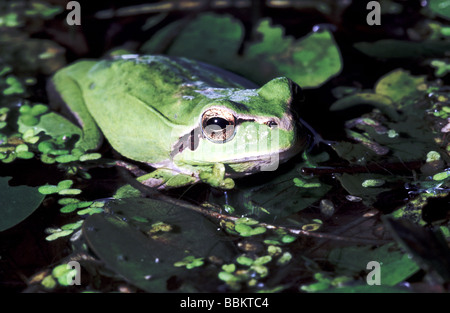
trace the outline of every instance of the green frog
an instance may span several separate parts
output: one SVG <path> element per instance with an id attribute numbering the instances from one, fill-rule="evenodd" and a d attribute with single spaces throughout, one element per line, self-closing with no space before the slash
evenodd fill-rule
<path id="1" fill-rule="evenodd" d="M 291 109 L 291 105 L 302 89 L 287 77 L 276 78 L 259 87 L 242 77 L 214 66 L 185 58 L 154 55 L 133 55 L 129 54 L 102 60 L 81 60 L 60 70 L 52 77 L 51 87 L 80 126 L 83 134 L 76 144 L 77 148 L 87 151 L 97 149 L 104 136 L 119 154 L 131 160 L 150 164 L 155 170 L 138 178 L 140 182 L 148 186 L 160 189 L 185 186 L 201 181 L 219 189 L 230 189 L 234 187 L 234 178 L 261 171 L 275 170 L 279 163 L 288 159 L 303 149 L 306 141 Z"/>

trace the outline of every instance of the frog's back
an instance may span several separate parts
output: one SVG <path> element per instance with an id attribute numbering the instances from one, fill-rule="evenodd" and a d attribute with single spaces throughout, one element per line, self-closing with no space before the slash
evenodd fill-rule
<path id="1" fill-rule="evenodd" d="M 244 78 L 230 72 L 208 64 L 179 57 L 172 57 L 157 55 L 123 55 L 111 60 L 105 60 L 95 63 L 89 70 L 85 84 L 94 83 L 104 95 L 110 95 L 108 101 L 112 101 L 122 94 L 127 94 L 134 97 L 154 110 L 169 122 L 180 125 L 191 122 L 191 116 L 195 116 L 202 108 L 202 100 L 208 97 L 200 91 L 221 88 L 239 89 L 252 88 L 257 88 L 258 86 Z M 189 118 L 188 122 L 185 118 Z"/>
<path id="2" fill-rule="evenodd" d="M 166 82 L 179 84 L 180 80 L 187 84 L 194 83 L 200 86 L 212 88 L 246 88 L 250 89 L 259 88 L 256 84 L 238 75 L 213 65 L 190 59 L 182 57 L 155 55 L 122 55 L 114 58 L 111 62 L 117 62 L 117 60 L 131 61 L 137 64 L 144 64 L 148 65 L 149 69 L 159 76 L 168 78 Z"/>

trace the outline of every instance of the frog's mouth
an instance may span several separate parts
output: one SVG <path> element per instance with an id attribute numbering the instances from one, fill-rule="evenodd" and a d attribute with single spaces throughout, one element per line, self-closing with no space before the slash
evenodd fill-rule
<path id="1" fill-rule="evenodd" d="M 308 143 L 308 136 L 298 136 L 294 145 L 293 145 L 287 149 L 282 150 L 272 153 L 261 154 L 248 157 L 216 161 L 225 165 L 225 177 L 237 178 L 264 171 L 275 171 L 280 164 L 285 162 L 303 150 L 304 150 Z M 192 175 L 196 172 L 195 168 L 200 167 L 212 167 L 215 163 L 206 164 L 203 160 L 201 164 L 185 164 L 186 166 L 181 167 L 175 164 L 172 159 L 171 161 L 167 160 L 161 163 L 155 164 L 149 164 L 157 168 L 163 167 L 168 168 L 180 173 Z M 191 135 L 189 134 L 185 136 L 188 140 Z"/>
<path id="2" fill-rule="evenodd" d="M 279 151 L 275 153 L 270 153 L 233 160 L 224 160 L 223 163 L 226 167 L 226 176 L 234 178 L 250 175 L 258 172 L 271 171 L 277 170 L 279 165 L 287 161 L 305 149 L 307 142 L 307 137 L 302 137 L 293 146 L 287 149 Z"/>

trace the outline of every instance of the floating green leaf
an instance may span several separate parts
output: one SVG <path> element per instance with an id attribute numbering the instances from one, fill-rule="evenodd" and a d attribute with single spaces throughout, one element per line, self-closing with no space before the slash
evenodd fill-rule
<path id="1" fill-rule="evenodd" d="M 23 125 L 30 126 L 34 126 L 38 124 L 39 123 L 39 119 L 36 117 L 30 114 L 22 114 L 19 119 L 19 120 Z"/>
<path id="2" fill-rule="evenodd" d="M 382 179 L 367 179 L 363 181 L 362 184 L 363 187 L 379 187 L 384 185 L 385 183 L 386 182 Z"/>
<path id="3" fill-rule="evenodd" d="M 398 120 L 399 116 L 396 110 L 402 108 L 402 101 L 416 98 L 424 94 L 424 90 L 419 90 L 419 86 L 425 83 L 424 77 L 415 77 L 409 74 L 408 72 L 401 69 L 397 69 L 380 78 L 376 84 L 373 93 L 364 92 L 351 95 L 340 99 L 334 103 L 330 108 L 331 111 L 347 109 L 353 106 L 361 104 L 370 104 L 377 108 L 394 120 Z"/>
<path id="4" fill-rule="evenodd" d="M 450 72 L 450 64 L 447 62 L 443 60 L 432 60 L 430 64 L 431 66 L 435 68 L 435 75 L 438 77 L 442 77 L 446 75 Z"/>
<path id="5" fill-rule="evenodd" d="M 450 172 L 442 172 L 438 173 L 434 175 L 433 176 L 433 180 L 438 180 L 436 181 L 444 180 L 450 177 Z"/>
<path id="6" fill-rule="evenodd" d="M 71 162 L 78 161 L 78 157 L 71 155 L 60 155 L 55 158 L 55 160 L 59 163 L 69 163 Z"/>
<path id="7" fill-rule="evenodd" d="M 244 224 L 237 224 L 235 227 L 235 231 L 237 231 L 240 235 L 245 237 L 249 236 L 253 236 L 265 233 L 266 232 L 266 228 L 259 226 L 261 227 L 254 227 L 254 228 L 248 225 Z"/>
<path id="8" fill-rule="evenodd" d="M 289 235 L 285 235 L 281 238 L 281 242 L 284 243 L 290 243 L 296 240 L 297 238 L 294 236 Z"/>
<path id="9" fill-rule="evenodd" d="M 62 180 L 64 181 L 60 181 L 57 186 L 58 186 L 58 188 L 62 189 L 66 189 L 70 188 L 73 184 L 73 181 L 71 180 Z"/>
<path id="10" fill-rule="evenodd" d="M 57 186 L 51 185 L 46 185 L 39 187 L 39 189 L 38 189 L 41 194 L 46 195 L 56 193 L 60 190 Z"/>
<path id="11" fill-rule="evenodd" d="M 252 225 L 257 225 L 259 222 L 257 220 L 247 217 L 242 217 L 235 221 L 236 224 L 242 224 L 251 226 Z"/>
<path id="12" fill-rule="evenodd" d="M 450 20 L 450 1 L 448 0 L 430 0 L 429 3 L 429 7 L 431 11 L 439 16 L 444 18 L 448 20 Z"/>
<path id="13" fill-rule="evenodd" d="M 45 238 L 48 241 L 53 241 L 59 238 L 64 237 L 65 237 L 72 234 L 74 230 L 73 229 L 69 229 L 63 230 L 61 228 L 61 230 L 54 232 L 49 235 Z"/>
<path id="14" fill-rule="evenodd" d="M 52 276 L 57 279 L 58 283 L 63 286 L 67 286 L 71 285 L 72 281 L 72 278 L 77 274 L 77 270 L 72 268 L 66 264 L 62 264 L 57 266 L 52 270 Z"/>
<path id="15" fill-rule="evenodd" d="M 81 193 L 81 189 L 71 189 L 70 187 L 72 186 L 73 182 L 72 180 L 64 180 L 59 182 L 57 186 L 47 184 L 43 186 L 39 187 L 39 192 L 45 195 L 50 194 L 57 193 L 61 195 L 76 195 Z"/>
<path id="16" fill-rule="evenodd" d="M 263 84 L 273 78 L 280 76 L 287 76 L 305 88 L 318 87 L 329 79 L 339 74 L 342 68 L 341 55 L 330 31 L 313 32 L 304 37 L 297 40 L 284 34 L 284 29 L 280 26 L 271 25 L 271 19 L 262 19 L 256 27 L 255 37 L 261 37 L 259 41 L 249 42 L 246 46 L 243 56 L 238 53 L 244 36 L 244 27 L 239 21 L 227 15 L 205 13 L 188 23 L 184 21 L 178 21 L 169 25 L 161 30 L 142 47 L 143 53 L 161 53 L 160 49 L 169 41 L 173 33 L 178 34 L 165 53 L 171 55 L 189 57 L 213 64 L 235 72 L 259 84 Z M 201 46 L 201 51 L 196 47 Z"/>
<path id="17" fill-rule="evenodd" d="M 82 162 L 94 160 L 100 159 L 101 158 L 101 154 L 99 153 L 88 153 L 90 154 L 85 154 L 80 156 L 79 159 Z M 73 151 L 72 154 L 73 156 Z"/>
<path id="18" fill-rule="evenodd" d="M 64 136 L 72 136 L 74 135 L 81 136 L 82 133 L 80 129 L 72 123 L 60 115 L 53 112 L 51 112 L 40 116 L 39 121 L 36 125 L 27 125 L 19 124 L 19 131 L 23 133 L 31 127 L 34 129 L 35 134 L 39 133 L 41 130 L 53 138 Z M 50 148 L 50 144 L 47 144 L 47 147 L 43 148 L 46 152 Z"/>
<path id="19" fill-rule="evenodd" d="M 231 273 L 226 271 L 223 271 L 219 273 L 218 276 L 219 279 L 228 283 L 240 282 L 241 278 Z"/>
<path id="20" fill-rule="evenodd" d="M 419 86 L 424 85 L 425 81 L 425 76 L 420 76 L 416 77 L 411 75 L 410 73 L 406 71 L 401 69 L 397 69 L 387 74 L 379 79 L 375 86 L 375 93 L 377 94 L 386 96 L 390 98 L 398 109 L 402 109 L 401 102 L 410 99 L 415 99 L 419 97 L 424 94 L 424 89 L 419 90 Z"/>
<path id="21" fill-rule="evenodd" d="M 392 39 L 383 39 L 373 42 L 359 42 L 354 44 L 355 48 L 372 57 L 387 59 L 391 58 L 396 59 L 416 59 L 430 57 L 444 57 L 446 53 L 450 48 L 450 42 L 438 40 L 427 40 L 420 42 L 407 41 Z"/>
<path id="22" fill-rule="evenodd" d="M 72 189 L 68 188 L 70 189 L 63 189 L 58 191 L 58 194 L 63 195 L 77 195 L 81 193 L 82 191 L 79 189 Z"/>
<path id="23" fill-rule="evenodd" d="M 254 260 L 246 256 L 242 255 L 240 256 L 236 259 L 237 263 L 242 264 L 240 265 L 251 266 L 254 262 Z"/>
<path id="24" fill-rule="evenodd" d="M 58 200 L 58 204 L 63 205 L 74 204 L 79 202 L 81 201 L 75 198 L 62 198 Z"/>
<path id="25" fill-rule="evenodd" d="M 153 36 L 141 49 L 147 53 L 154 53 L 161 49 L 173 32 L 177 32 L 177 38 L 171 44 L 167 54 L 194 58 L 205 61 L 208 60 L 212 63 L 220 67 L 229 68 L 230 63 L 236 57 L 243 38 L 243 25 L 237 20 L 228 15 L 222 15 L 208 13 L 200 15 L 186 25 L 186 21 L 177 21 L 167 26 Z M 200 52 L 195 43 L 201 42 L 203 48 Z M 192 44 L 186 45 L 187 41 Z M 182 30 L 178 31 L 181 26 Z"/>
<path id="26" fill-rule="evenodd" d="M 81 227 L 83 223 L 83 220 L 81 220 L 74 223 L 71 223 L 63 225 L 61 228 L 63 230 L 73 230 L 77 229 Z"/>
<path id="27" fill-rule="evenodd" d="M 25 92 L 25 90 L 21 82 L 14 76 L 11 75 L 6 78 L 6 83 L 8 86 L 8 88 L 4 89 L 3 92 L 4 95 L 8 95 L 21 94 Z"/>
<path id="28" fill-rule="evenodd" d="M 104 211 L 101 207 L 99 207 L 92 206 L 85 209 L 81 210 L 80 210 L 76 213 L 79 215 L 91 215 L 101 213 Z"/>
<path id="29" fill-rule="evenodd" d="M 204 263 L 204 262 L 203 258 L 197 258 L 193 256 L 187 256 L 181 261 L 175 262 L 174 265 L 176 267 L 185 267 L 188 269 L 193 269 L 193 268 L 202 266 Z"/>
<path id="30" fill-rule="evenodd" d="M 67 204 L 59 210 L 61 211 L 59 212 L 66 213 L 70 213 L 80 208 L 85 208 L 90 206 L 93 202 L 91 201 L 80 201 L 76 203 L 71 203 Z"/>
<path id="31" fill-rule="evenodd" d="M 331 33 L 325 30 L 318 32 L 313 32 L 298 40 L 295 40 L 291 37 L 285 37 L 283 27 L 270 26 L 270 20 L 264 18 L 257 28 L 258 33 L 262 34 L 263 38 L 260 43 L 251 43 L 246 51 L 249 60 L 264 59 L 274 68 L 274 76 L 287 76 L 292 79 L 304 88 L 318 87 L 331 78 L 339 74 L 342 68 L 340 53 Z M 258 82 L 255 75 L 248 73 L 249 77 Z"/>
<path id="32" fill-rule="evenodd" d="M 303 188 L 316 188 L 321 186 L 321 184 L 319 182 L 309 183 L 305 180 L 301 179 L 297 177 L 296 176 L 293 180 L 295 186 Z"/>
<path id="33" fill-rule="evenodd" d="M 236 270 L 236 266 L 233 262 L 232 264 L 225 264 L 222 266 L 222 270 L 224 270 L 226 272 L 231 273 L 235 271 Z"/>

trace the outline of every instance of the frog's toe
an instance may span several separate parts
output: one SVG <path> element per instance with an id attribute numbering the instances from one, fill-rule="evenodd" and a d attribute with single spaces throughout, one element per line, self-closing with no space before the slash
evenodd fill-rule
<path id="1" fill-rule="evenodd" d="M 233 189 L 235 187 L 235 183 L 233 179 L 229 178 L 224 179 L 221 183 L 220 186 L 221 189 Z"/>
<path id="2" fill-rule="evenodd" d="M 203 172 L 199 175 L 201 181 L 213 187 L 223 189 L 233 189 L 235 185 L 235 183 L 233 179 L 229 178 L 224 178 L 223 175 L 219 176 L 214 175 L 214 173 L 208 172 Z"/>
<path id="3" fill-rule="evenodd" d="M 168 169 L 158 169 L 150 173 L 142 176 L 138 178 L 138 181 L 147 186 L 153 188 L 161 189 L 174 188 L 190 185 L 198 181 L 196 177 L 189 175 L 185 174 L 181 174 Z"/>

